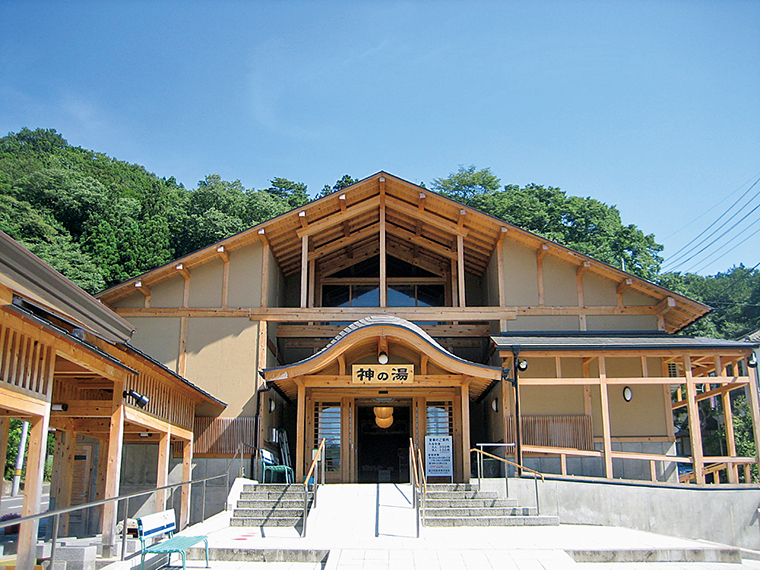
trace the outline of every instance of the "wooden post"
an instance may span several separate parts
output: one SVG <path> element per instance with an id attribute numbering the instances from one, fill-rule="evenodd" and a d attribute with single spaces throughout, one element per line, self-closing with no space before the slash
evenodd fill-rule
<path id="1" fill-rule="evenodd" d="M 469 379 L 461 385 L 461 416 L 462 428 L 463 470 L 463 482 L 469 484 L 471 472 L 470 439 L 470 423 L 469 400 Z"/>
<path id="2" fill-rule="evenodd" d="M 189 524 L 190 518 L 191 496 L 191 485 L 183 485 L 181 493 L 180 520 L 180 530 L 184 529 Z M 192 475 L 193 440 L 183 441 L 182 450 L 183 457 L 182 470 L 182 482 L 191 481 Z"/>
<path id="3" fill-rule="evenodd" d="M 268 325 L 266 321 L 259 321 L 258 326 L 258 337 L 257 366 L 259 370 L 264 370 L 267 366 Z M 264 380 L 257 373 L 255 382 L 256 386 L 264 384 Z"/>
<path id="4" fill-rule="evenodd" d="M 504 241 L 507 231 L 507 227 L 502 227 L 501 232 L 497 241 L 496 249 L 497 259 L 497 273 L 498 289 L 499 307 L 506 307 L 506 285 L 505 281 L 506 277 L 504 273 Z M 499 320 L 499 326 L 500 332 L 505 332 L 507 329 L 507 320 Z"/>
<path id="5" fill-rule="evenodd" d="M 115 381 L 111 412 L 107 450 L 108 457 L 107 462 L 105 493 L 105 497 L 115 497 L 119 495 L 119 490 L 121 459 L 123 443 L 124 423 L 123 381 Z M 109 502 L 103 506 L 103 516 L 101 522 L 101 528 L 104 558 L 111 558 L 115 552 L 115 543 L 116 535 L 115 531 L 117 511 L 117 502 Z"/>
<path id="6" fill-rule="evenodd" d="M 108 440 L 104 437 L 98 438 L 98 453 L 97 474 L 95 496 L 96 500 L 101 500 L 105 498 L 106 478 L 108 467 Z M 98 525 L 94 528 L 101 528 L 100 522 L 103 520 L 103 506 L 95 508 Z"/>
<path id="7" fill-rule="evenodd" d="M 296 448 L 296 480 L 302 480 L 305 474 L 305 468 L 304 464 L 305 460 L 305 423 L 306 411 L 305 407 L 306 403 L 306 390 L 302 380 L 296 380 L 298 386 L 297 405 Z"/>
<path id="8" fill-rule="evenodd" d="M 737 453 L 734 430 L 733 419 L 731 404 L 730 392 L 726 391 L 721 394 L 721 401 L 723 409 L 724 422 L 726 434 L 726 438 L 727 452 L 730 457 L 736 457 Z M 737 464 L 732 462 L 727 464 L 727 474 L 729 483 L 738 483 L 739 481 Z M 715 356 L 715 374 L 720 377 L 725 376 L 720 356 Z"/>
<path id="9" fill-rule="evenodd" d="M 462 235 L 457 235 L 457 269 L 459 301 L 459 307 L 466 307 L 465 274 L 464 247 L 464 239 Z"/>
<path id="10" fill-rule="evenodd" d="M 387 252 L 386 219 L 386 210 L 384 201 L 381 197 L 380 214 L 379 255 L 380 289 L 379 293 L 380 307 L 387 307 Z"/>
<path id="11" fill-rule="evenodd" d="M 608 397 L 606 369 L 606 361 L 604 356 L 599 356 L 600 397 L 601 407 L 601 414 L 603 437 L 603 448 L 605 471 L 605 477 L 609 479 L 613 479 L 613 467 L 611 443 L 611 434 Z"/>
<path id="12" fill-rule="evenodd" d="M 270 256 L 270 246 L 267 238 L 265 238 L 263 233 L 260 233 L 263 242 L 262 249 L 262 265 L 261 286 L 260 307 L 264 308 L 268 307 L 269 280 Z"/>
<path id="13" fill-rule="evenodd" d="M 539 306 L 544 306 L 545 304 L 544 284 L 543 267 L 543 259 L 548 249 L 548 244 L 542 244 L 541 248 L 537 252 L 536 256 L 538 299 Z"/>
<path id="14" fill-rule="evenodd" d="M 760 399 L 758 395 L 758 377 L 757 368 L 748 368 L 750 404 L 750 408 L 753 425 L 753 432 L 756 450 L 756 456 L 759 462 L 758 464 L 760 467 Z M 751 473 L 748 465 L 745 473 Z M 750 482 L 746 478 L 744 482 Z"/>
<path id="15" fill-rule="evenodd" d="M 168 485 L 169 460 L 171 448 L 171 442 L 170 433 L 166 432 L 159 433 L 158 449 L 157 474 L 156 487 L 159 488 Z M 155 503 L 156 513 L 166 509 L 166 490 L 161 491 L 157 491 L 155 497 Z"/>
<path id="16" fill-rule="evenodd" d="M 308 298 L 308 239 L 308 235 L 302 236 L 301 259 L 301 298 L 300 300 L 301 308 L 307 308 Z"/>
<path id="17" fill-rule="evenodd" d="M 71 506 L 72 480 L 76 442 L 76 433 L 72 431 L 55 430 L 54 467 L 50 493 L 55 499 L 55 510 Z M 68 536 L 69 515 L 63 515 L 60 520 L 59 532 L 60 536 Z"/>
<path id="18" fill-rule="evenodd" d="M 702 442 L 701 427 L 698 410 L 698 403 L 696 399 L 696 384 L 692 372 L 691 359 L 687 354 L 684 358 L 684 369 L 686 380 L 686 393 L 690 440 L 692 449 L 693 465 L 696 484 L 704 484 L 705 480 L 703 471 L 704 461 Z"/>
<path id="19" fill-rule="evenodd" d="M 23 506 L 21 512 L 22 517 L 30 516 L 41 512 L 41 499 L 45 461 L 49 420 L 49 408 L 43 416 L 36 416 L 30 420 L 29 445 L 28 449 Z M 36 557 L 36 548 L 39 520 L 21 523 L 18 541 L 17 550 L 18 554 L 16 569 L 21 570 L 33 570 Z"/>

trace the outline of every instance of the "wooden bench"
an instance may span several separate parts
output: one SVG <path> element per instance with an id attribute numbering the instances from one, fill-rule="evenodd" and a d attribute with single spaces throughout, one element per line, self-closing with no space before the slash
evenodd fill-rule
<path id="1" fill-rule="evenodd" d="M 175 514 L 171 509 L 137 518 L 138 530 L 138 537 L 141 542 L 141 570 L 144 570 L 145 554 L 169 554 L 168 565 L 170 562 L 172 553 L 179 553 L 182 558 L 183 570 L 186 570 L 186 550 L 200 542 L 205 541 L 206 568 L 209 568 L 209 549 L 207 536 L 173 536 L 176 529 Z M 163 536 L 168 533 L 168 539 L 146 547 L 146 540 Z"/>

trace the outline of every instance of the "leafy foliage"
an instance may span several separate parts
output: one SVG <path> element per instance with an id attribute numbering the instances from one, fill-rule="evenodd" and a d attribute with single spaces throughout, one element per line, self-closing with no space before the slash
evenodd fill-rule
<path id="1" fill-rule="evenodd" d="M 648 279 L 653 279 L 658 274 L 662 259 L 658 254 L 663 249 L 652 234 L 646 235 L 634 225 L 623 226 L 618 209 L 588 197 L 568 196 L 558 188 L 529 184 L 523 188 L 513 185 L 508 185 L 501 189 L 499 179 L 487 168 L 478 171 L 473 165 L 467 168 L 460 166 L 459 170 L 445 179 L 434 179 L 432 188 L 458 201 L 594 258 L 598 260 L 620 268 L 625 264 L 625 270 Z"/>

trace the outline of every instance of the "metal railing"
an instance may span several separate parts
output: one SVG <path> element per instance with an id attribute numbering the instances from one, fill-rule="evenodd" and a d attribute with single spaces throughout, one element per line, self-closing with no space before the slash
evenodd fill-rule
<path id="1" fill-rule="evenodd" d="M 415 510 L 416 524 L 416 536 L 419 537 L 421 523 L 424 527 L 425 505 L 427 486 L 427 482 L 421 452 L 410 437 L 409 443 L 410 461 L 410 481 L 413 491 L 413 509 Z"/>
<path id="2" fill-rule="evenodd" d="M 492 458 L 512 466 L 521 471 L 528 471 L 533 475 L 534 479 L 535 493 L 536 509 L 536 513 L 540 514 L 539 492 L 538 483 L 538 478 L 540 476 L 542 483 L 546 481 L 543 474 L 539 472 L 509 460 L 489 453 L 477 448 L 472 448 L 470 451 Z M 478 488 L 480 491 L 481 485 L 481 481 L 483 477 L 482 468 L 482 461 L 478 460 Z M 505 467 L 505 481 L 507 496 L 509 496 L 508 479 L 508 471 Z M 490 444 L 482 444 L 485 445 L 492 445 Z"/>
<path id="3" fill-rule="evenodd" d="M 322 484 L 324 484 L 325 474 L 325 461 L 321 459 L 326 443 L 326 438 L 323 438 L 318 447 L 303 483 L 304 489 L 304 501 L 301 538 L 306 536 L 307 521 L 309 508 L 308 501 L 308 493 L 309 482 L 314 474 L 313 491 L 313 496 L 312 507 L 317 508 L 317 499 L 318 487 L 320 483 L 319 476 L 321 470 L 321 476 Z M 317 469 L 318 463 L 322 469 Z"/>
<path id="4" fill-rule="evenodd" d="M 174 489 L 188 485 L 203 484 L 203 493 L 201 513 L 201 522 L 205 522 L 206 485 L 208 481 L 225 478 L 226 488 L 224 503 L 224 510 L 227 510 L 227 499 L 230 489 L 229 478 L 232 467 L 236 459 L 240 456 L 240 465 L 239 476 L 244 476 L 242 453 L 243 446 L 253 447 L 247 444 L 241 444 L 229 463 L 226 471 L 222 474 L 198 480 L 185 481 L 164 486 L 149 490 L 94 501 L 74 506 L 54 510 L 0 522 L 0 529 L 15 525 L 20 525 L 29 522 L 52 518 L 53 524 L 50 555 L 49 560 L 49 569 L 54 567 L 60 520 L 60 516 L 110 503 L 117 503 L 117 512 L 120 504 L 124 500 L 124 514 L 122 519 L 121 560 L 126 558 L 127 524 L 130 500 L 136 498 L 168 490 L 172 491 L 172 501 Z"/>

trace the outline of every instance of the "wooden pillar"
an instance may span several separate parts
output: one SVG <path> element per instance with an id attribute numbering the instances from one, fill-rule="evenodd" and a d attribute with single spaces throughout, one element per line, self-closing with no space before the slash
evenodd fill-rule
<path id="1" fill-rule="evenodd" d="M 301 259 L 301 297 L 300 302 L 301 308 L 307 308 L 308 298 L 308 269 L 309 265 L 308 258 L 308 235 L 302 236 Z"/>
<path id="2" fill-rule="evenodd" d="M 497 271 L 498 291 L 499 307 L 506 307 L 506 285 L 505 281 L 506 277 L 504 273 L 504 242 L 507 232 L 507 228 L 502 226 L 501 232 L 497 241 L 496 249 L 497 259 Z M 499 328 L 500 332 L 505 332 L 507 329 L 507 321 L 502 318 L 499 322 Z"/>
<path id="3" fill-rule="evenodd" d="M 537 279 L 538 301 L 539 306 L 544 306 L 545 304 L 544 279 L 543 272 L 543 260 L 549 246 L 546 244 L 542 244 L 536 254 Z"/>
<path id="4" fill-rule="evenodd" d="M 105 499 L 106 477 L 108 466 L 108 440 L 105 438 L 98 438 L 98 458 L 96 480 L 95 499 L 100 500 Z M 97 517 L 97 525 L 93 528 L 101 528 L 101 522 L 103 519 L 103 506 L 99 506 L 94 509 Z"/>
<path id="5" fill-rule="evenodd" d="M 461 396 L 462 448 L 463 470 L 462 476 L 463 483 L 469 483 L 470 479 L 471 471 L 470 440 L 470 423 L 469 400 L 469 379 L 461 385 Z"/>
<path id="6" fill-rule="evenodd" d="M 54 458 L 53 463 L 55 467 L 53 471 L 50 493 L 55 500 L 55 510 L 71 506 L 72 480 L 76 442 L 76 433 L 72 431 L 55 430 L 55 439 Z M 69 515 L 63 515 L 59 521 L 59 536 L 68 536 Z"/>
<path id="7" fill-rule="evenodd" d="M 736 457 L 737 455 L 731 404 L 730 393 L 729 391 L 721 393 L 721 399 L 726 435 L 727 454 L 731 457 Z M 729 483 L 739 483 L 737 464 L 734 463 L 727 463 L 727 474 Z M 720 356 L 716 356 L 714 360 L 715 366 L 715 375 L 718 377 L 724 377 L 725 373 Z"/>
<path id="8" fill-rule="evenodd" d="M 306 390 L 302 380 L 296 380 L 298 385 L 297 406 L 296 447 L 296 479 L 300 481 L 304 478 L 305 474 L 304 464 L 305 458 L 305 434 L 306 402 Z"/>
<path id="9" fill-rule="evenodd" d="M 459 307 L 466 307 L 465 274 L 464 247 L 464 239 L 462 235 L 457 235 L 457 275 L 459 299 Z"/>
<path id="10" fill-rule="evenodd" d="M 9 434 L 10 422 L 10 417 L 0 417 L 0 458 L 2 458 L 2 465 L 4 470 L 4 463 L 7 453 L 7 447 Z M 0 493 L 0 502 L 2 498 L 2 493 Z M 2 342 L 0 342 L 0 346 L 2 346 Z"/>
<path id="11" fill-rule="evenodd" d="M 49 420 L 49 409 L 44 415 L 35 417 L 30 420 L 29 442 L 23 504 L 21 512 L 22 517 L 30 516 L 41 512 L 41 499 L 46 451 Z M 35 563 L 36 548 L 39 520 L 21 523 L 17 548 L 18 555 L 16 569 L 21 570 L 33 570 Z"/>
<path id="12" fill-rule="evenodd" d="M 588 416 L 592 417 L 592 409 L 591 386 L 587 384 L 583 385 L 584 399 L 584 414 Z M 590 368 L 591 358 L 582 358 L 582 374 L 584 378 L 590 378 Z"/>
<path id="13" fill-rule="evenodd" d="M 757 368 L 748 368 L 750 405 L 750 409 L 753 425 L 753 432 L 756 450 L 756 454 L 760 467 L 760 399 L 758 395 L 758 377 Z"/>
<path id="14" fill-rule="evenodd" d="M 182 482 L 191 481 L 192 475 L 193 440 L 188 440 L 182 442 Z M 191 496 L 191 485 L 183 485 L 181 493 L 180 518 L 180 530 L 184 529 L 189 524 L 190 518 Z"/>
<path id="15" fill-rule="evenodd" d="M 270 253 L 270 247 L 268 239 L 265 237 L 263 228 L 258 232 L 263 243 L 262 248 L 262 263 L 261 286 L 260 307 L 264 308 L 268 307 L 269 281 Z"/>
<path id="16" fill-rule="evenodd" d="M 704 484 L 705 480 L 703 471 L 704 461 L 702 442 L 701 427 L 698 410 L 698 403 L 696 399 L 696 385 L 692 373 L 691 358 L 687 354 L 684 358 L 684 369 L 686 380 L 686 394 L 689 429 L 695 479 L 698 484 Z"/>
<path id="17" fill-rule="evenodd" d="M 106 497 L 115 497 L 119 495 L 119 490 L 121 459 L 123 443 L 124 423 L 123 381 L 115 381 L 113 398 L 112 402 L 107 450 L 107 459 L 106 480 L 104 492 Z M 103 515 L 101 521 L 101 528 L 104 558 L 110 558 L 115 552 L 117 504 L 112 501 L 103 506 Z"/>
<path id="18" fill-rule="evenodd" d="M 450 264 L 449 280 L 451 289 L 451 298 L 452 306 L 459 306 L 459 296 L 458 287 L 457 270 L 456 266 L 457 264 L 455 260 L 451 259 Z"/>
<path id="19" fill-rule="evenodd" d="M 613 469 L 610 422 L 608 392 L 607 388 L 606 361 L 604 356 L 599 356 L 600 397 L 601 407 L 601 415 L 603 438 L 603 451 L 605 471 L 605 477 L 609 479 L 613 479 Z"/>
<path id="20" fill-rule="evenodd" d="M 380 211 L 379 260 L 380 265 L 379 269 L 380 275 L 380 307 L 387 307 L 387 250 L 386 219 L 386 211 L 384 197 L 381 197 Z"/>
<path id="21" fill-rule="evenodd" d="M 267 321 L 259 321 L 258 323 L 257 366 L 260 371 L 267 367 L 268 333 L 268 326 Z M 265 380 L 257 374 L 256 376 L 255 383 L 257 387 L 264 384 Z"/>
<path id="22" fill-rule="evenodd" d="M 159 488 L 168 485 L 169 462 L 171 447 L 171 442 L 170 433 L 164 432 L 159 434 L 158 448 L 157 475 L 156 487 Z M 167 493 L 164 489 L 163 491 L 157 491 L 155 497 L 155 504 L 156 512 L 162 511 L 166 509 L 166 497 Z"/>

